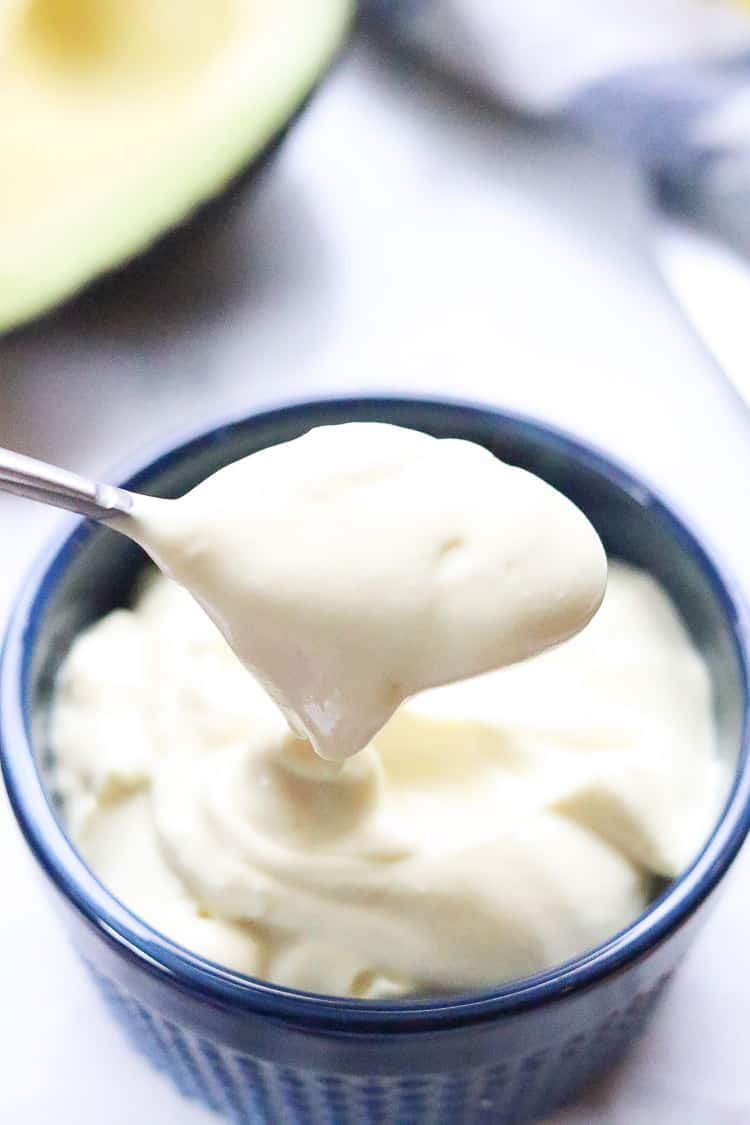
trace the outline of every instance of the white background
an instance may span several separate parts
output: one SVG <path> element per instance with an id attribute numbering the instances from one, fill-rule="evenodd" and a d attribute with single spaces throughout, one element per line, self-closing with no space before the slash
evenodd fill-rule
<path id="1" fill-rule="evenodd" d="M 750 478 L 750 420 L 667 294 L 651 261 L 648 199 L 641 177 L 626 162 L 543 130 L 529 131 L 360 45 L 336 71 L 259 187 L 229 214 L 191 230 L 181 250 L 119 278 L 55 318 L 0 343 L 0 443 L 98 474 L 149 441 L 178 429 L 283 398 L 350 389 L 409 389 L 472 396 L 531 412 L 593 439 L 652 478 L 686 510 L 750 584 L 747 483 Z M 165 1125 L 208 1125 L 213 1116 L 177 1097 L 126 1045 L 102 1008 L 46 905 L 43 890 L 5 804 L 0 799 L 0 1120 L 11 1125 Z M 746 852 L 639 1049 L 611 1080 L 557 1120 L 566 1125 L 737 1125 L 750 1119 L 750 859 Z M 56 516 L 39 507 L 0 497 L 0 615 Z"/>

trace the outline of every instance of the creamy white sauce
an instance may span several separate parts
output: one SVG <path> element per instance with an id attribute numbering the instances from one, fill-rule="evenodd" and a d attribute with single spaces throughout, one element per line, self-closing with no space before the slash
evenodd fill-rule
<path id="1" fill-rule="evenodd" d="M 690 859 L 715 814 L 718 786 L 707 676 L 667 598 L 648 577 L 616 565 L 604 607 L 585 633 L 553 649 L 585 626 L 600 604 L 606 577 L 605 555 L 593 528 L 570 502 L 536 477 L 503 464 L 476 445 L 370 423 L 325 428 L 236 462 L 176 501 L 143 500 L 121 524 L 195 600 L 163 577 L 151 583 L 132 611 L 116 611 L 78 638 L 63 667 L 52 722 L 52 743 L 72 834 L 96 873 L 127 905 L 180 943 L 229 967 L 302 989 L 367 997 L 480 987 L 558 963 L 618 931 L 645 907 L 653 876 L 671 877 Z"/>
<path id="2" fill-rule="evenodd" d="M 582 513 L 566 498 L 534 475 L 504 464 L 474 443 L 433 437 L 400 427 L 371 423 L 322 427 L 293 441 L 257 453 L 224 468 L 177 501 L 142 500 L 120 529 L 140 541 L 165 572 L 187 588 L 210 615 L 239 657 L 283 710 L 296 732 L 307 737 L 321 756 L 339 761 L 363 749 L 404 700 L 422 689 L 459 680 L 524 659 L 579 632 L 600 605 L 606 579 L 606 559 L 597 535 Z"/>
<path id="3" fill-rule="evenodd" d="M 487 986 L 557 964 L 613 935 L 635 918 L 648 902 L 654 876 L 671 878 L 682 870 L 702 843 L 717 812 L 723 774 L 716 760 L 708 675 L 668 597 L 644 574 L 615 562 L 602 608 L 587 629 L 567 643 L 521 664 L 411 697 L 365 750 L 339 767 L 323 761 L 290 735 L 285 719 L 186 593 L 162 577 L 149 584 L 133 609 L 113 612 L 78 638 L 61 671 L 50 733 L 72 836 L 97 875 L 126 905 L 179 943 L 214 961 L 285 985 L 335 994 L 376 997 Z"/>

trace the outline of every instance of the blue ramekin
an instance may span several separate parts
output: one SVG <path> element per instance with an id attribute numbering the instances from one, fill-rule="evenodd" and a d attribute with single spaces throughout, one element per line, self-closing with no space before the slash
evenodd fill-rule
<path id="1" fill-rule="evenodd" d="M 306 1125 L 418 1125 L 422 1123 L 513 1123 L 532 1120 L 564 1102 L 621 1054 L 639 1032 L 701 921 L 711 894 L 732 862 L 750 826 L 750 774 L 747 737 L 748 663 L 746 610 L 734 583 L 691 531 L 651 489 L 600 453 L 530 420 L 466 403 L 401 398 L 354 398 L 296 404 L 226 424 L 162 451 L 122 483 L 163 496 L 178 495 L 224 463 L 261 447 L 294 437 L 312 426 L 349 420 L 380 420 L 480 442 L 506 460 L 532 470 L 568 494 L 591 518 L 610 552 L 649 569 L 672 594 L 710 668 L 714 686 L 721 752 L 732 765 L 733 781 L 714 831 L 688 870 L 665 890 L 634 923 L 601 946 L 552 971 L 475 995 L 429 1001 L 363 1002 L 299 993 L 238 975 L 201 959 L 160 935 L 131 913 L 96 880 L 67 838 L 47 785 L 46 714 L 57 668 L 77 630 L 116 605 L 126 603 L 144 558 L 135 546 L 108 529 L 75 520 L 53 545 L 25 583 L 9 623 L 0 667 L 0 746 L 7 789 L 24 836 L 49 880 L 53 901 L 108 1004 L 133 1041 L 179 1088 L 237 1122 Z"/>

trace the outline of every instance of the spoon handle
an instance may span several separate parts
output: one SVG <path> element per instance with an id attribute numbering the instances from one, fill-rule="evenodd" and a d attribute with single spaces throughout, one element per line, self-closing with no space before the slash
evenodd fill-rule
<path id="1" fill-rule="evenodd" d="M 6 492 L 66 509 L 94 519 L 105 520 L 130 512 L 133 506 L 133 495 L 125 490 L 107 484 L 91 481 L 76 474 L 22 454 L 0 447 L 0 491 Z"/>

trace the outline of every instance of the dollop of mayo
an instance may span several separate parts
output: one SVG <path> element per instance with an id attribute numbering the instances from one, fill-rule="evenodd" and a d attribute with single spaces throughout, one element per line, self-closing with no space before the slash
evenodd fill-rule
<path id="1" fill-rule="evenodd" d="M 363 749 L 407 698 L 426 688 L 459 680 L 525 659 L 576 634 L 599 608 L 606 581 L 606 557 L 593 527 L 568 499 L 533 474 L 506 465 L 475 443 L 435 437 L 391 425 L 354 423 L 318 428 L 293 441 L 260 451 L 222 469 L 176 502 L 144 498 L 118 527 L 143 545 L 163 571 L 189 590 L 217 625 L 241 661 L 278 704 L 296 733 L 307 738 L 321 757 L 340 761 Z"/>
<path id="2" fill-rule="evenodd" d="M 601 610 L 579 637 L 520 664 L 411 696 L 363 751 L 340 766 L 326 762 L 291 734 L 283 714 L 236 658 L 217 629 L 180 587 L 159 576 L 148 583 L 131 610 L 115 610 L 77 638 L 62 668 L 51 721 L 51 741 L 71 836 L 95 873 L 129 908 L 180 944 L 221 965 L 290 987 L 367 999 L 488 987 L 556 965 L 612 936 L 639 915 L 659 885 L 688 864 L 712 826 L 725 780 L 716 755 L 709 676 L 668 598 L 651 577 L 615 561 Z M 324 598 L 334 601 L 333 578 L 316 563 Z M 330 542 L 347 549 L 344 525 L 329 529 Z M 291 551 L 295 537 L 285 521 L 278 521 Z M 526 587 L 519 573 L 510 584 L 514 596 Z M 470 499 L 466 528 L 479 518 Z M 340 559 L 333 558 L 332 572 L 347 575 Z M 359 610 L 367 601 L 355 592 L 350 596 Z"/>

